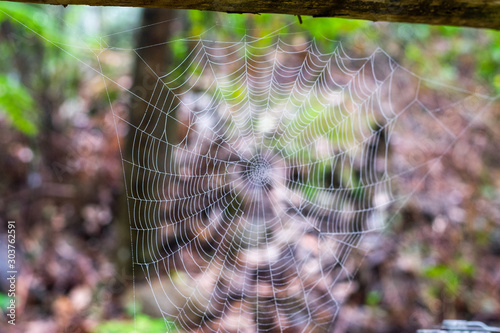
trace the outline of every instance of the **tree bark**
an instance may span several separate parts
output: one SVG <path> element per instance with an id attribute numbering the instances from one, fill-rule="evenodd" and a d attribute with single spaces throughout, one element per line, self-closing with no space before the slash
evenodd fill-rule
<path id="1" fill-rule="evenodd" d="M 191 9 L 237 13 L 276 13 L 283 14 L 362 19 L 376 21 L 387 21 L 476 27 L 485 28 L 500 29 L 500 0 L 362 0 L 221 0 L 80 0 L 12 0 L 19 2 L 27 2 L 62 5 L 75 4 L 82 4 L 94 6 L 112 6 L 151 7 L 181 9 Z"/>

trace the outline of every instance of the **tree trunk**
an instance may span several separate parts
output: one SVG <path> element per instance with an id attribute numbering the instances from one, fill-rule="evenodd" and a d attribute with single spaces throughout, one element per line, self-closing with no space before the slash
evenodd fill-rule
<path id="1" fill-rule="evenodd" d="M 146 8 L 143 13 L 141 25 L 150 27 L 139 30 L 136 41 L 137 48 L 132 93 L 129 110 L 129 130 L 123 150 L 124 168 L 126 191 L 123 197 L 121 210 L 123 214 L 117 227 L 122 250 L 117 253 L 130 253 L 131 235 L 134 247 L 132 251 L 134 263 L 138 261 L 146 253 L 136 250 L 135 231 L 145 221 L 149 224 L 148 217 L 152 219 L 155 212 L 148 204 L 147 199 L 158 198 L 158 193 L 162 193 L 162 181 L 156 177 L 170 172 L 172 146 L 164 142 L 174 142 L 175 121 L 166 121 L 164 114 L 165 110 L 158 107 L 158 100 L 172 99 L 172 95 L 161 90 L 162 84 L 158 77 L 165 74 L 171 61 L 169 44 L 164 44 L 171 36 L 173 30 L 172 23 L 176 15 L 174 10 L 166 9 L 156 9 Z M 130 258 L 119 256 L 119 264 L 125 272 L 130 273 Z M 140 48 L 146 45 L 158 45 L 145 49 Z M 158 118 L 167 123 L 165 129 L 165 123 L 157 123 Z M 170 119 L 175 118 L 175 114 L 170 114 Z M 164 105 L 169 105 L 168 100 Z M 159 22 L 164 24 L 154 24 Z"/>

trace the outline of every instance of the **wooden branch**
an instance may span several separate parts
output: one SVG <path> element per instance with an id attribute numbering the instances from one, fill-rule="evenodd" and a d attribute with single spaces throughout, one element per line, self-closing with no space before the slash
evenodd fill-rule
<path id="1" fill-rule="evenodd" d="M 17 2 L 28 2 L 59 5 L 80 4 L 95 6 L 112 6 L 151 7 L 179 9 L 191 9 L 237 13 L 272 13 L 326 17 L 335 17 L 361 19 L 376 21 L 385 21 L 419 23 L 490 28 L 500 30 L 500 0 L 13 0 Z"/>

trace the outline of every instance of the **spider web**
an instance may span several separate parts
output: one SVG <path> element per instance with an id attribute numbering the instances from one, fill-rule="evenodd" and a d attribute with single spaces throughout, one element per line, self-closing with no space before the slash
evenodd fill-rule
<path id="1" fill-rule="evenodd" d="M 131 155 L 123 159 L 129 209 L 134 262 L 150 285 L 156 303 L 166 321 L 173 321 L 179 329 L 191 332 L 330 332 L 362 256 L 370 248 L 363 240 L 385 228 L 414 193 L 425 184 L 427 176 L 457 141 L 492 103 L 493 98 L 426 80 L 402 67 L 380 48 L 364 58 L 349 56 L 341 43 L 324 39 L 307 40 L 302 35 L 273 33 L 260 39 L 247 34 L 237 41 L 216 41 L 196 37 L 182 40 L 189 45 L 189 55 L 166 76 L 149 67 L 156 79 L 144 98 L 125 88 L 131 97 L 144 104 L 144 115 L 135 123 L 114 110 L 117 123 L 129 126 L 133 140 Z M 140 55 L 162 44 L 131 50 L 149 66 Z"/>
<path id="2" fill-rule="evenodd" d="M 238 41 L 217 41 L 196 37 L 180 40 L 189 46 L 189 55 L 174 69 L 165 76 L 145 62 L 140 54 L 173 41 L 128 50 L 111 46 L 102 40 L 101 48 L 79 47 L 50 40 L 8 15 L 12 19 L 75 58 L 89 69 L 101 75 L 107 85 L 121 88 L 133 100 L 144 104 L 144 114 L 136 121 L 129 119 L 111 102 L 118 132 L 126 126 L 134 138 L 130 152 L 122 151 L 132 239 L 133 263 L 140 270 L 151 287 L 152 295 L 167 324 L 172 320 L 178 329 L 191 332 L 329 332 L 365 252 L 370 251 L 370 237 L 376 235 L 398 216 L 399 211 L 422 187 L 433 187 L 427 181 L 428 176 L 467 131 L 482 122 L 482 116 L 498 99 L 424 79 L 401 66 L 384 51 L 378 48 L 368 56 L 350 56 L 341 43 L 323 38 L 308 40 L 301 34 L 273 33 L 261 38 L 245 35 Z M 155 78 L 153 86 L 129 87 L 106 73 L 107 51 L 131 51 L 148 66 Z M 85 49 L 97 57 L 99 67 L 95 67 L 82 55 Z M 445 194 L 433 188 L 438 200 L 446 202 Z M 79 49 L 78 57 L 68 49 Z"/>

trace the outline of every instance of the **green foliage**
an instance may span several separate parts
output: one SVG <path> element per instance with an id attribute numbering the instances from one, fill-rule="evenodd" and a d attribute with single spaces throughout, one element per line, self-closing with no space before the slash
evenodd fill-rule
<path id="1" fill-rule="evenodd" d="M 296 19 L 292 16 L 265 14 L 260 15 L 242 14 L 204 13 L 196 11 L 190 13 L 191 22 L 193 29 L 194 35 L 202 34 L 204 38 L 210 38 L 215 37 L 219 39 L 231 40 L 235 39 L 238 40 L 246 35 L 259 38 L 275 32 L 280 32 L 284 33 L 288 32 L 288 24 Z"/>
<path id="2" fill-rule="evenodd" d="M 430 292 L 436 297 L 439 297 L 440 291 L 444 290 L 446 297 L 455 298 L 462 290 L 464 286 L 464 280 L 473 277 L 475 270 L 474 265 L 463 258 L 459 258 L 448 265 L 444 264 L 441 264 L 424 268 L 423 273 L 424 276 L 432 281 L 433 285 Z"/>
<path id="3" fill-rule="evenodd" d="M 175 63 L 178 63 L 182 61 L 187 55 L 189 51 L 187 43 L 183 40 L 179 39 L 175 39 L 174 42 L 170 44 L 175 61 L 176 59 Z"/>
<path id="4" fill-rule="evenodd" d="M 57 20 L 51 19 L 46 12 L 46 8 L 40 6 L 22 3 L 0 2 L 0 22 L 7 20 L 11 21 L 12 23 L 25 28 L 27 32 L 35 34 L 39 36 L 43 42 L 50 44 L 59 42 L 66 35 L 61 33 L 60 26 L 57 25 Z"/>
<path id="5" fill-rule="evenodd" d="M 314 202 L 319 192 L 318 188 L 315 186 L 308 183 L 304 184 L 306 185 L 301 185 L 303 193 L 307 201 Z"/>
<path id="6" fill-rule="evenodd" d="M 40 124 L 38 120 L 40 111 L 49 112 L 49 110 L 36 106 L 50 99 L 45 105 L 60 103 L 76 94 L 80 79 L 79 64 L 63 45 L 76 45 L 83 42 L 86 38 L 81 33 L 77 36 L 69 29 L 70 24 L 76 23 L 75 16 L 67 15 L 70 11 L 63 12 L 61 7 L 46 7 L 28 4 L 1 2 L 0 7 L 1 38 L 0 43 L 0 111 L 14 128 L 30 136 L 36 135 Z M 92 59 L 96 59 L 94 54 L 83 47 L 79 51 L 84 50 L 92 55 Z M 78 58 L 85 61 L 84 52 L 80 52 Z"/>
<path id="7" fill-rule="evenodd" d="M 386 32 L 387 37 L 400 44 L 405 56 L 401 61 L 404 66 L 409 65 L 413 71 L 424 77 L 449 83 L 454 85 L 462 72 L 470 72 L 471 78 L 482 83 L 493 91 L 500 92 L 500 83 L 494 81 L 500 70 L 500 32 L 491 30 L 484 30 L 456 27 L 415 24 L 392 23 L 388 27 L 394 27 L 397 33 L 393 34 L 393 28 Z"/>
<path id="8" fill-rule="evenodd" d="M 135 319 L 135 322 L 131 320 L 114 320 L 105 322 L 101 324 L 96 328 L 95 333 L 155 333 L 176 332 L 177 330 L 175 326 L 172 322 L 168 322 L 161 318 L 152 318 L 146 315 L 142 314 L 138 314 Z"/>
<path id="9" fill-rule="evenodd" d="M 382 296 L 380 292 L 376 290 L 372 290 L 367 294 L 366 298 L 365 303 L 370 306 L 377 306 L 381 301 L 382 300 Z"/>
<path id="10" fill-rule="evenodd" d="M 4 312 L 7 308 L 7 307 L 10 303 L 10 299 L 6 294 L 0 293 L 0 310 L 1 308 Z"/>
<path id="11" fill-rule="evenodd" d="M 372 23 L 368 21 L 348 19 L 316 18 L 309 18 L 304 20 L 303 28 L 310 32 L 311 37 L 325 37 L 334 40 L 338 40 L 353 36 L 354 34 L 367 31 Z"/>
<path id="12" fill-rule="evenodd" d="M 500 74 L 498 74 L 494 76 L 493 80 L 493 84 L 498 94 L 499 93 L 500 95 Z"/>
<path id="13" fill-rule="evenodd" d="M 25 87 L 18 81 L 6 75 L 0 75 L 0 112 L 4 113 L 15 128 L 28 135 L 35 135 L 37 132 L 37 128 L 36 121 L 37 115 L 34 101 Z"/>
<path id="14" fill-rule="evenodd" d="M 448 297 L 455 297 L 459 291 L 460 285 L 460 277 L 456 271 L 445 265 L 441 264 L 436 266 L 430 266 L 424 269 L 424 276 L 438 283 L 439 284 L 439 288 L 433 288 L 432 293 L 437 297 L 439 296 L 440 287 L 444 285 L 445 292 Z"/>

